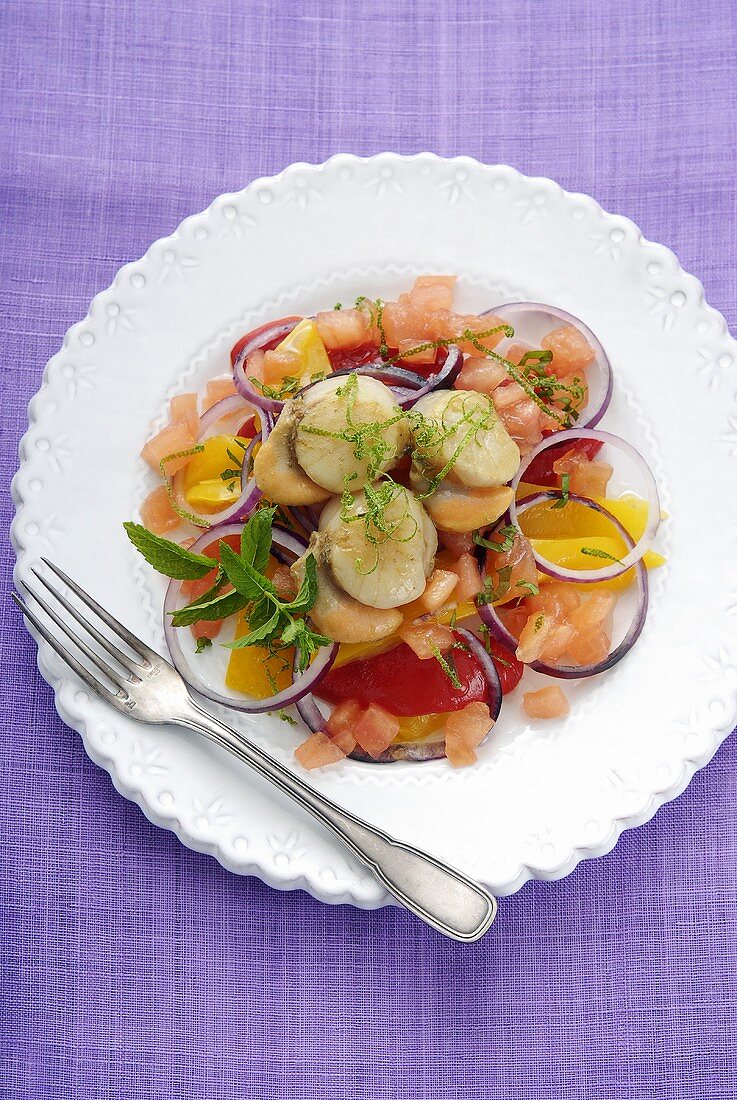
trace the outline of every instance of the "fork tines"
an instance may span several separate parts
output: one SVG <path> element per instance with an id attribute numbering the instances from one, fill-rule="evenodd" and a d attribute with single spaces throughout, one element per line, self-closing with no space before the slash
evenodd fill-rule
<path id="1" fill-rule="evenodd" d="M 129 697 L 125 686 L 141 682 L 140 673 L 150 670 L 157 655 L 135 636 L 54 563 L 42 558 L 47 568 L 72 591 L 79 600 L 111 630 L 118 640 L 128 647 L 140 660 L 132 658 L 102 632 L 45 576 L 34 567 L 31 571 L 53 600 L 48 600 L 35 588 L 21 581 L 24 589 L 62 633 L 114 687 L 114 691 L 77 658 L 44 622 L 35 611 L 13 591 L 12 596 L 25 616 L 65 663 L 95 692 L 107 700 L 124 700 Z M 86 633 L 117 664 L 111 665 L 80 635 Z M 77 631 L 60 616 L 59 609 L 63 609 L 83 631 Z"/>

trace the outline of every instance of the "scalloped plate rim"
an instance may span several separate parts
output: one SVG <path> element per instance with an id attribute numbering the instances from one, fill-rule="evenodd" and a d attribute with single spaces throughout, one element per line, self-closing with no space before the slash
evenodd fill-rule
<path id="1" fill-rule="evenodd" d="M 186 226 L 194 220 L 213 214 L 218 205 L 283 181 L 297 171 L 326 171 L 341 163 L 430 162 L 437 166 L 468 166 L 485 171 L 505 171 L 525 182 L 553 188 L 568 200 L 584 203 L 592 210 L 629 227 L 638 245 L 650 249 L 677 276 L 696 291 L 698 307 L 718 321 L 722 334 L 736 347 L 723 316 L 706 301 L 704 289 L 699 279 L 682 268 L 675 254 L 665 245 L 647 239 L 632 219 L 605 210 L 591 195 L 566 190 L 548 176 L 530 177 L 505 164 L 488 165 L 470 156 L 444 157 L 429 151 L 406 155 L 383 151 L 366 157 L 338 152 L 322 163 L 294 162 L 275 175 L 258 177 L 241 190 L 216 196 L 204 210 L 183 219 L 171 234 L 155 239 L 140 259 L 127 262 L 119 269 L 108 287 L 93 296 L 86 316 L 68 328 L 60 349 L 45 363 L 41 385 L 29 404 L 29 426 L 18 444 L 20 466 L 11 483 L 11 495 L 17 510 L 9 531 L 17 557 L 27 548 L 18 532 L 26 503 L 18 484 L 27 456 L 28 440 L 36 421 L 34 406 L 37 395 L 50 386 L 49 370 L 104 300 L 136 266 L 150 263 L 157 249 L 181 239 Z M 37 656 L 38 670 L 54 691 L 56 709 L 63 721 L 81 734 L 87 755 L 109 773 L 116 789 L 129 800 L 134 801 L 152 823 L 175 833 L 189 849 L 214 855 L 225 868 L 237 873 L 254 874 L 275 888 L 284 890 L 301 889 L 329 904 L 350 904 L 365 909 L 393 903 L 386 895 L 377 903 L 368 902 L 342 891 L 331 892 L 316 876 L 277 874 L 262 865 L 243 861 L 237 866 L 216 843 L 203 842 L 177 818 L 165 816 L 148 801 L 144 785 L 125 782 L 112 761 L 90 743 L 85 718 L 60 703 L 59 689 L 67 677 L 55 675 L 44 663 L 46 645 L 41 644 Z M 580 844 L 553 868 L 523 864 L 499 893 L 512 894 L 531 878 L 552 880 L 569 875 L 582 859 L 595 858 L 610 852 L 623 831 L 647 822 L 660 807 L 683 792 L 695 773 L 709 761 L 734 725 L 731 717 L 726 725 L 712 724 L 710 746 L 692 756 L 684 755 L 681 770 L 673 783 L 651 794 L 645 805 L 629 813 L 614 816 L 607 837 L 591 845 Z M 19 562 L 15 561 L 14 578 L 18 582 Z"/>

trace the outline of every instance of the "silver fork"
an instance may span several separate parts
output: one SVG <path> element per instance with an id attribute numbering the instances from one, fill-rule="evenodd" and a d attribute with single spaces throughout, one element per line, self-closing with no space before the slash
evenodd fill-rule
<path id="1" fill-rule="evenodd" d="M 198 732 L 252 767 L 311 814 L 343 842 L 401 904 L 443 935 L 464 942 L 473 942 L 484 935 L 495 918 L 497 906 L 494 897 L 473 880 L 434 857 L 396 839 L 336 805 L 235 730 L 204 710 L 191 696 L 185 682 L 171 664 L 134 635 L 58 567 L 43 557 L 43 562 L 136 658 L 123 651 L 37 569 L 31 571 L 54 600 L 50 602 L 23 581 L 23 586 L 58 629 L 101 674 L 101 678 L 71 652 L 37 614 L 13 591 L 13 598 L 37 631 L 91 690 L 118 711 L 137 721 L 151 725 L 174 724 Z M 59 614 L 62 608 L 114 662 L 110 664 Z"/>

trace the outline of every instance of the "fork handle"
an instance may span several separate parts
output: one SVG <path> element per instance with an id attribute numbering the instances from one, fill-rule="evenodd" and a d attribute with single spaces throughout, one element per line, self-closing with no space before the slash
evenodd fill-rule
<path id="1" fill-rule="evenodd" d="M 193 701 L 191 713 L 178 719 L 178 723 L 204 735 L 249 765 L 307 810 L 343 842 L 360 861 L 367 865 L 382 884 L 399 902 L 426 923 L 444 935 L 462 942 L 473 942 L 485 934 L 495 917 L 497 907 L 495 898 L 476 882 L 438 859 L 375 828 L 332 802 L 239 733 L 203 709 Z"/>

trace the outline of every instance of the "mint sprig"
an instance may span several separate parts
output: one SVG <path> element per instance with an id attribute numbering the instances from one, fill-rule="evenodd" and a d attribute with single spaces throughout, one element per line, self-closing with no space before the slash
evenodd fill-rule
<path id="1" fill-rule="evenodd" d="M 218 562 L 209 556 L 193 553 L 176 543 L 154 534 L 141 525 L 126 521 L 123 525 L 130 540 L 152 567 L 159 572 L 171 578 L 181 580 L 190 580 L 201 579 L 218 566 Z"/>

